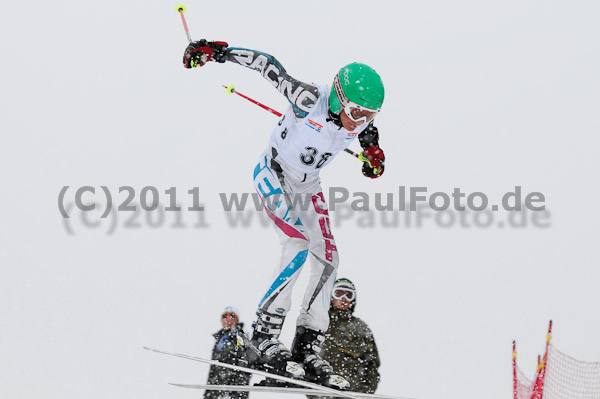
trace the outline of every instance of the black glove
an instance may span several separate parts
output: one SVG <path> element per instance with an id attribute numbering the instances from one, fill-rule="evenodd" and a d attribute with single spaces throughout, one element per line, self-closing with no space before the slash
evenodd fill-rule
<path id="1" fill-rule="evenodd" d="M 185 50 L 183 59 L 184 67 L 187 68 L 194 68 L 203 66 L 208 62 L 212 60 L 222 63 L 225 62 L 225 52 L 228 46 L 228 43 L 219 41 L 209 42 L 203 39 L 198 41 L 190 43 Z"/>

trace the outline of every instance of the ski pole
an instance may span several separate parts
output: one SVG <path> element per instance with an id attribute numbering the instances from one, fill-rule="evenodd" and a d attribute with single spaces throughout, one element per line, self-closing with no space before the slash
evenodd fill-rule
<path id="1" fill-rule="evenodd" d="M 347 148 L 345 148 L 344 151 L 350 154 L 351 155 L 352 155 L 358 159 L 359 159 L 359 154 L 356 153 Z"/>
<path id="2" fill-rule="evenodd" d="M 185 31 L 188 39 L 191 44 L 192 41 L 187 24 L 185 19 L 184 14 L 186 11 L 186 7 L 182 4 L 180 4 L 176 6 L 176 11 L 180 14 Z"/>
<path id="3" fill-rule="evenodd" d="M 350 154 L 351 155 L 352 155 L 358 159 L 359 159 L 359 154 L 356 153 L 347 148 L 345 148 L 344 151 Z"/>
<path id="4" fill-rule="evenodd" d="M 283 114 L 253 99 L 235 90 L 235 86 L 233 85 L 225 86 L 227 85 L 222 85 L 226 90 L 228 94 L 234 93 L 251 102 L 266 110 L 279 117 Z M 358 159 L 360 155 L 356 153 L 345 147 L 344 151 L 352 155 Z"/>
<path id="5" fill-rule="evenodd" d="M 235 86 L 233 85 L 225 86 L 227 85 L 222 85 L 226 90 L 228 94 L 230 94 L 234 93 L 251 102 L 272 113 L 279 117 L 283 114 L 279 112 L 253 99 L 235 90 Z"/>

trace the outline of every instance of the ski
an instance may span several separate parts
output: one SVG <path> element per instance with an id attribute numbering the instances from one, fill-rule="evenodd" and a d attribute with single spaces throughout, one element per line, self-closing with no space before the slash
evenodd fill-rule
<path id="1" fill-rule="evenodd" d="M 307 394 L 319 395 L 321 391 L 309 388 L 278 387 L 276 386 L 250 386 L 212 385 L 190 384 L 168 383 L 171 385 L 186 388 L 219 391 L 253 392 L 282 393 Z M 323 395 L 332 395 L 328 393 L 323 393 Z"/>
<path id="2" fill-rule="evenodd" d="M 245 385 L 212 385 L 188 384 L 170 383 L 170 385 L 186 388 L 195 389 L 199 389 L 221 391 L 261 392 L 272 393 L 283 393 L 298 394 L 318 396 L 325 396 L 340 397 L 339 392 L 335 395 L 330 393 L 310 388 L 299 388 L 289 387 Z M 411 398 L 363 393 L 348 391 L 345 392 L 360 398 L 377 399 L 413 399 Z"/>
<path id="3" fill-rule="evenodd" d="M 349 393 L 302 380 L 295 379 L 263 371 L 235 365 L 220 362 L 215 360 L 211 360 L 187 355 L 183 354 L 173 353 L 147 347 L 142 347 L 145 349 L 154 352 L 195 361 L 239 371 L 274 379 L 281 381 L 308 388 L 335 396 L 340 397 L 345 397 L 355 399 L 362 398 L 353 393 Z"/>

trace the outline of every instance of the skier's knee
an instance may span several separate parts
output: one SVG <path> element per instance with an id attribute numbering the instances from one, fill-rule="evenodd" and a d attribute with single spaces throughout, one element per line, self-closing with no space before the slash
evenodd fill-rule
<path id="1" fill-rule="evenodd" d="M 334 268 L 337 271 L 339 263 L 339 257 L 336 250 L 336 252 L 332 254 L 331 259 L 331 264 Z"/>
<path id="2" fill-rule="evenodd" d="M 289 248 L 293 248 L 295 250 L 300 251 L 305 250 L 309 248 L 310 244 L 309 240 L 307 239 L 292 237 L 287 237 L 281 240 L 281 245 L 283 245 L 285 249 Z"/>
<path id="3" fill-rule="evenodd" d="M 309 246 L 310 251 L 316 256 L 322 260 L 326 262 L 332 266 L 337 270 L 339 263 L 339 258 L 337 250 L 335 244 L 328 240 L 322 240 L 319 242 L 315 244 L 317 245 L 312 245 L 313 243 Z"/>

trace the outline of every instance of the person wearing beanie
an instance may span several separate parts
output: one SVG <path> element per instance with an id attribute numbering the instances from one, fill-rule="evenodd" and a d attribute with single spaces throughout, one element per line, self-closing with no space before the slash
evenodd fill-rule
<path id="1" fill-rule="evenodd" d="M 357 302 L 356 287 L 350 279 L 340 278 L 335 281 L 329 313 L 330 317 L 330 324 L 325 336 L 325 341 L 322 347 L 322 357 L 329 362 L 336 371 L 350 382 L 350 390 L 365 393 L 375 393 L 380 379 L 378 369 L 380 365 L 380 359 L 372 331 L 364 321 L 353 315 Z"/>
<path id="2" fill-rule="evenodd" d="M 213 334 L 215 341 L 211 359 L 226 363 L 243 366 L 247 367 L 248 363 L 245 351 L 239 349 L 237 342 L 237 332 L 242 330 L 244 324 L 239 321 L 239 312 L 231 306 L 227 306 L 221 314 L 221 319 L 222 329 Z M 210 366 L 207 385 L 249 385 L 251 375 L 222 367 L 214 366 Z M 213 391 L 207 390 L 204 395 L 204 399 L 248 399 L 249 393 L 245 392 Z"/>

